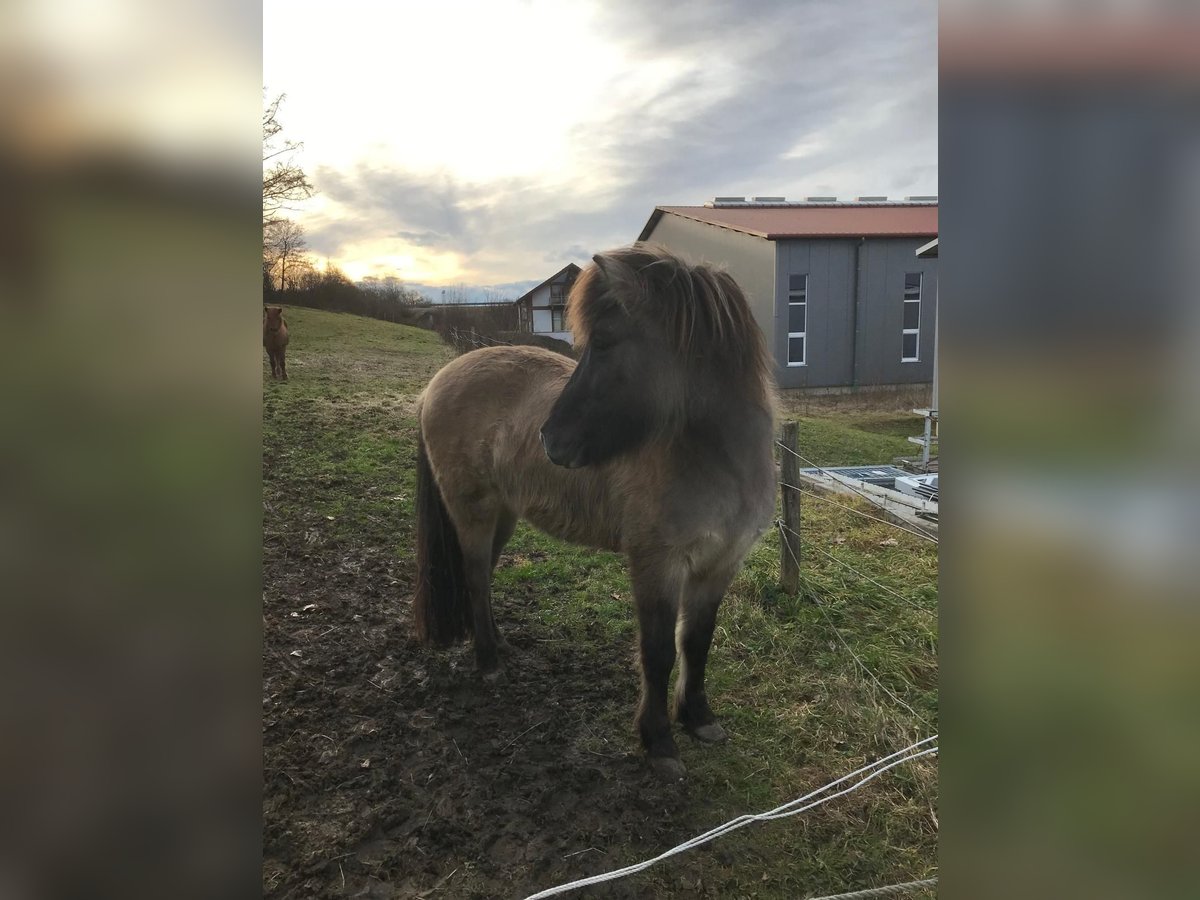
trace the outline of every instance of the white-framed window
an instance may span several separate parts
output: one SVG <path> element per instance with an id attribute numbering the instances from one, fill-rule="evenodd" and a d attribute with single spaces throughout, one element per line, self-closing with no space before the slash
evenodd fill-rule
<path id="1" fill-rule="evenodd" d="M 570 285 L 563 283 L 554 283 L 550 287 L 551 331 L 560 332 L 565 330 L 565 305 Z"/>
<path id="2" fill-rule="evenodd" d="M 920 317 L 922 285 L 923 277 L 922 273 L 906 273 L 903 301 L 902 340 L 902 362 L 919 362 Z"/>
<path id="3" fill-rule="evenodd" d="M 787 366 L 806 366 L 807 300 L 807 274 L 790 274 L 789 278 L 787 316 L 788 337 L 787 346 Z"/>

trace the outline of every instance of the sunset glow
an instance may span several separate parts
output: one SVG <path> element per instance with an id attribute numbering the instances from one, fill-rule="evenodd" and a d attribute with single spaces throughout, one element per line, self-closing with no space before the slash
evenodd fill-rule
<path id="1" fill-rule="evenodd" d="M 268 98 L 287 93 L 279 115 L 286 137 L 304 143 L 297 157 L 319 192 L 291 214 L 305 228 L 309 250 L 356 277 L 393 275 L 408 282 L 494 284 L 540 280 L 570 261 L 584 261 L 599 250 L 633 241 L 656 204 L 701 203 L 717 194 L 863 194 L 936 193 L 936 79 L 927 55 L 935 50 L 935 10 L 918 2 L 800 16 L 791 3 L 763 9 L 761 22 L 748 21 L 722 6 L 700 5 L 650 21 L 642 9 L 622 3 L 452 0 L 438 4 L 355 1 L 335 10 L 311 0 L 264 2 L 264 84 Z M 896 23 L 884 41 L 869 36 L 883 11 Z"/>

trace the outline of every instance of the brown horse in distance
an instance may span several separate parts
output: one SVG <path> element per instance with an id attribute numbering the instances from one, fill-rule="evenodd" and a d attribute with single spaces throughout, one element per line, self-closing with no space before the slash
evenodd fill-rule
<path id="1" fill-rule="evenodd" d="M 283 380 L 287 380 L 285 355 L 289 339 L 288 328 L 282 314 L 284 310 L 280 307 L 265 307 L 263 321 L 263 344 L 268 356 L 271 367 L 272 377 Z"/>
<path id="2" fill-rule="evenodd" d="M 432 379 L 421 399 L 418 470 L 417 583 L 413 612 L 419 637 L 441 645 L 473 634 L 477 664 L 487 678 L 499 672 L 498 637 L 491 607 L 491 573 L 519 518 L 573 543 L 621 552 L 628 560 L 638 620 L 642 688 L 636 726 L 655 770 L 672 780 L 684 774 L 671 728 L 667 699 L 668 683 L 678 650 L 681 659 L 674 701 L 674 718 L 703 742 L 725 739 L 705 696 L 705 669 L 719 605 L 740 564 L 773 516 L 776 478 L 773 456 L 774 390 L 765 344 L 740 288 L 729 275 L 705 265 L 691 265 L 661 248 L 636 245 L 596 256 L 571 289 L 567 313 L 581 353 L 578 363 L 536 347 L 484 348 L 456 358 Z"/>

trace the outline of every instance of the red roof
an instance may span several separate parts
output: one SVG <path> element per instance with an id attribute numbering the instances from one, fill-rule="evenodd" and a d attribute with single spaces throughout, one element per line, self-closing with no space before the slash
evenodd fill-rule
<path id="1" fill-rule="evenodd" d="M 663 214 L 670 214 L 770 240 L 823 237 L 865 237 L 936 236 L 938 232 L 938 208 L 936 204 L 889 204 L 871 205 L 865 204 L 713 207 L 705 206 L 657 206 L 638 240 L 647 240 Z"/>

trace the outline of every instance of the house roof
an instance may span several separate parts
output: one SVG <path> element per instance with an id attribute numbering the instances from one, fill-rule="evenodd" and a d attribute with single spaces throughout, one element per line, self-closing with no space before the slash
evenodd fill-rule
<path id="1" fill-rule="evenodd" d="M 657 206 L 638 239 L 647 240 L 664 214 L 669 214 L 769 240 L 823 237 L 865 237 L 936 236 L 938 232 L 938 208 L 936 203 L 844 203 L 806 204 L 758 204 L 687 206 Z"/>
<path id="2" fill-rule="evenodd" d="M 576 263 L 569 263 L 568 264 L 514 301 L 514 305 L 521 303 L 543 286 L 554 281 L 564 274 L 570 272 L 572 278 L 576 277 L 582 270 Z"/>

